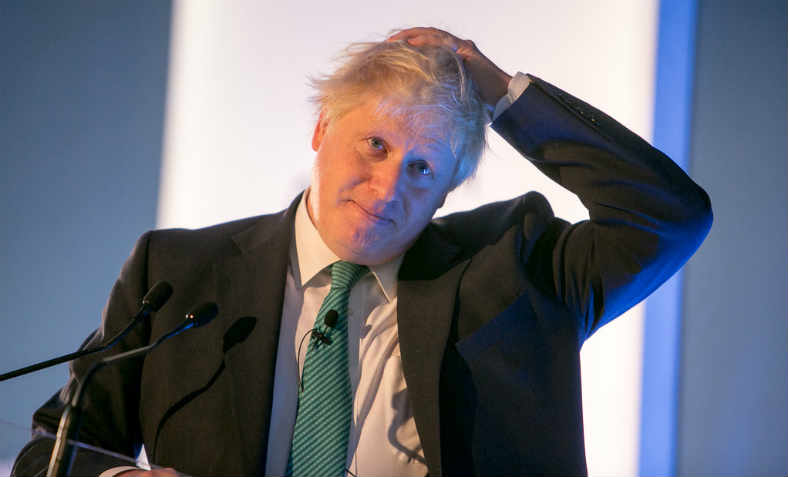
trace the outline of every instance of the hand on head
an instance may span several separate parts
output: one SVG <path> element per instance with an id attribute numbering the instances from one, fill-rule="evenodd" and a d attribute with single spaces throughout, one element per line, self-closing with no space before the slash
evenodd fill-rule
<path id="1" fill-rule="evenodd" d="M 417 27 L 403 30 L 389 37 L 386 41 L 404 41 L 416 47 L 428 45 L 435 46 L 444 46 L 453 49 L 464 61 L 465 66 L 478 88 L 483 101 L 493 108 L 498 100 L 507 93 L 508 85 L 511 77 L 480 52 L 473 41 L 460 39 L 448 32 L 433 27 Z"/>

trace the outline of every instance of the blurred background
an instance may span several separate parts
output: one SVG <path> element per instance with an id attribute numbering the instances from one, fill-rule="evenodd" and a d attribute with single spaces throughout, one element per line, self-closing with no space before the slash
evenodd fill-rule
<path id="1" fill-rule="evenodd" d="M 472 40 L 505 71 L 532 73 L 599 107 L 670 155 L 710 194 L 715 218 L 710 235 L 687 265 L 655 294 L 592 337 L 582 350 L 584 409 L 589 470 L 592 475 L 785 475 L 788 471 L 788 207 L 787 91 L 788 27 L 785 1 L 688 0 L 504 1 L 494 3 L 404 0 L 386 5 L 356 0 L 308 2 L 113 0 L 33 1 L 1 0 L 0 9 L 0 261 L 0 373 L 74 350 L 98 324 L 105 299 L 136 238 L 149 228 L 195 227 L 283 209 L 309 182 L 313 153 L 309 146 L 315 115 L 306 78 L 332 70 L 332 59 L 348 42 L 382 40 L 391 29 L 431 24 Z M 491 131 L 490 144 L 477 177 L 453 193 L 439 215 L 538 190 L 547 196 L 558 216 L 575 221 L 588 216 L 576 198 L 545 178 Z M 14 457 L 28 437 L 31 413 L 64 384 L 68 368 L 61 366 L 0 384 L 0 475 L 7 475 Z"/>

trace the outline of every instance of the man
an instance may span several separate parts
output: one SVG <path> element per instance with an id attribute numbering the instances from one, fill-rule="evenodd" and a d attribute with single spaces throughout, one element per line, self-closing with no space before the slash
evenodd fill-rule
<path id="1" fill-rule="evenodd" d="M 602 113 L 533 76 L 508 76 L 477 50 L 473 43 L 433 28 L 415 28 L 398 32 L 385 43 L 358 45 L 334 74 L 315 81 L 320 115 L 311 141 L 316 154 L 312 184 L 286 211 L 194 231 L 177 230 L 149 232 L 140 239 L 111 294 L 101 327 L 88 343 L 93 346 L 122 328 L 149 287 L 159 279 L 173 283 L 173 298 L 149 323 L 133 332 L 113 353 L 145 345 L 170 330 L 195 303 L 216 301 L 221 315 L 209 324 L 165 343 L 142 361 L 130 361 L 101 371 L 89 388 L 80 439 L 131 456 L 144 444 L 151 462 L 170 468 L 148 472 L 114 467 L 107 475 L 175 475 L 176 471 L 199 475 L 298 475 L 585 474 L 579 368 L 579 347 L 594 331 L 645 297 L 678 269 L 698 247 L 711 225 L 709 197 L 664 155 Z M 473 173 L 484 144 L 484 126 L 492 110 L 494 129 L 546 174 L 579 196 L 592 219 L 573 225 L 554 217 L 545 198 L 535 193 L 435 220 L 431 219 L 450 191 Z M 66 397 L 96 358 L 75 361 L 68 386 L 35 413 L 33 425 L 54 431 Z M 48 458 L 49 443 L 33 440 L 17 458 L 17 474 L 37 472 Z M 74 474 L 97 474 L 122 462 L 78 456 Z"/>

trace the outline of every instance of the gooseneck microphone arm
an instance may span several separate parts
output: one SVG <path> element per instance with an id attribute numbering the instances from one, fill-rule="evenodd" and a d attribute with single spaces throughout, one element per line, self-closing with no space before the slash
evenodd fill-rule
<path id="1" fill-rule="evenodd" d="M 170 284 L 164 281 L 159 281 L 150 289 L 143 299 L 139 310 L 127 327 L 122 330 L 117 334 L 108 342 L 102 346 L 81 350 L 25 367 L 0 375 L 0 382 L 19 376 L 37 371 L 43 369 L 90 354 L 106 350 L 112 347 L 130 332 L 139 322 L 148 317 L 151 313 L 159 310 L 166 302 L 172 294 L 172 288 Z"/>
<path id="2" fill-rule="evenodd" d="M 79 430 L 79 423 L 82 411 L 81 406 L 81 401 L 88 384 L 95 373 L 102 368 L 110 364 L 123 360 L 143 355 L 155 348 L 165 341 L 178 334 L 191 328 L 199 327 L 211 321 L 218 313 L 218 306 L 214 303 L 204 303 L 186 314 L 186 319 L 174 329 L 163 335 L 149 345 L 134 349 L 105 358 L 93 364 L 79 384 L 71 398 L 68 402 L 61 417 L 47 473 L 48 477 L 64 476 L 70 474 L 72 462 L 76 448 L 68 444 L 68 440 L 76 441 Z M 67 452 L 70 447 L 72 452 Z"/>

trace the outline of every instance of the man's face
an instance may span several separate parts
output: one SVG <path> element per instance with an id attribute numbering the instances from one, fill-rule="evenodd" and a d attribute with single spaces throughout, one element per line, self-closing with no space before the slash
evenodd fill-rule
<path id="1" fill-rule="evenodd" d="M 324 124 L 322 115 L 315 130 L 312 145 L 317 154 L 307 203 L 310 216 L 325 243 L 341 259 L 360 264 L 373 265 L 387 262 L 407 250 L 443 203 L 451 185 L 457 161 L 445 140 L 423 132 L 425 128 L 411 127 L 403 121 L 376 111 L 377 101 L 368 101 L 328 125 Z"/>

